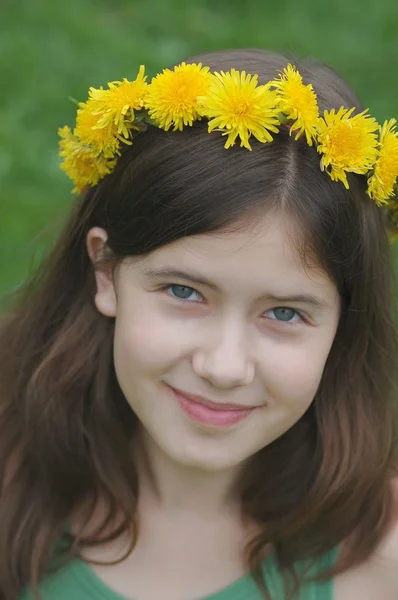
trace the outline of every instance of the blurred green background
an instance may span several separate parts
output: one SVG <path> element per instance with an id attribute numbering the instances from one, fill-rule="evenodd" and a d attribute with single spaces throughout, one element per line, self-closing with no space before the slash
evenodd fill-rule
<path id="1" fill-rule="evenodd" d="M 262 47 L 317 58 L 330 64 L 349 81 L 364 103 L 380 121 L 398 115 L 398 0 L 336 0 L 325 2 L 318 0 L 188 0 L 21 0 L 2 0 L 0 12 L 0 295 L 17 287 L 27 276 L 57 234 L 73 201 L 70 182 L 59 168 L 57 128 L 65 124 L 74 125 L 75 107 L 68 97 L 86 100 L 89 85 L 99 87 L 108 81 L 135 77 L 139 64 L 145 64 L 150 77 L 162 68 L 200 52 L 227 48 Z"/>

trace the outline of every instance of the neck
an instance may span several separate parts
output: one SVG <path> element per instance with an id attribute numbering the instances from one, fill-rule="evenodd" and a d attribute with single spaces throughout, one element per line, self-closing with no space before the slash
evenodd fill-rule
<path id="1" fill-rule="evenodd" d="M 239 510 L 239 501 L 234 490 L 234 485 L 240 469 L 236 468 L 221 472 L 204 470 L 197 467 L 181 464 L 175 461 L 163 452 L 146 433 L 142 432 L 135 445 L 134 451 L 137 462 L 140 484 L 140 501 L 151 504 L 171 514 L 176 511 L 194 512 L 198 515 L 203 514 L 218 514 L 222 511 L 237 514 Z"/>

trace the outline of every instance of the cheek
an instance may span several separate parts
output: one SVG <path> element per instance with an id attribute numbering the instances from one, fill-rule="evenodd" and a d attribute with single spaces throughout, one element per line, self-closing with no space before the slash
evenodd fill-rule
<path id="1" fill-rule="evenodd" d="M 299 346 L 292 344 L 277 348 L 270 352 L 270 359 L 264 363 L 263 376 L 271 398 L 277 402 L 283 402 L 295 409 L 307 408 L 311 403 L 315 395 L 322 377 L 324 368 L 329 351 L 329 345 L 309 344 L 308 342 Z"/>
<path id="2" fill-rule="evenodd" d="M 137 372 L 164 370 L 178 358 L 182 345 L 181 333 L 173 325 L 171 321 L 152 311 L 139 307 L 127 312 L 120 312 L 116 318 L 114 347 L 115 361 L 119 368 L 137 375 Z"/>

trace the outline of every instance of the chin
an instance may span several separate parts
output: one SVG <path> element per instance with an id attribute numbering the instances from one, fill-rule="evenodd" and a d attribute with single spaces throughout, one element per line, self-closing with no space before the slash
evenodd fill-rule
<path id="1" fill-rule="evenodd" d="M 197 446 L 181 448 L 179 449 L 174 446 L 166 451 L 169 458 L 175 463 L 186 468 L 209 472 L 213 472 L 227 471 L 236 468 L 247 460 L 248 456 L 244 455 L 235 456 L 226 448 L 211 451 L 211 448 L 205 448 L 202 443 L 202 448 L 200 448 L 201 444 Z"/>

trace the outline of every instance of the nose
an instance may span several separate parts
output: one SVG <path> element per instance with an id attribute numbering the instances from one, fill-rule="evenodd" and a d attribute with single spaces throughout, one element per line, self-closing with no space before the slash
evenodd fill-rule
<path id="1" fill-rule="evenodd" d="M 239 386 L 244 386 L 249 384 L 253 381 L 255 370 L 254 364 L 247 350 L 247 341 L 241 327 L 239 327 L 229 324 L 225 324 L 212 344 L 205 345 L 196 351 L 193 357 L 193 368 L 196 374 L 201 377 L 208 380 L 214 387 L 226 389 Z"/>

